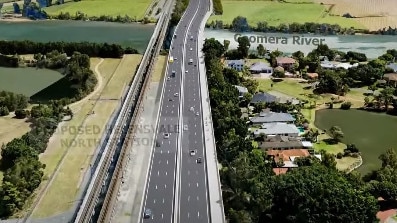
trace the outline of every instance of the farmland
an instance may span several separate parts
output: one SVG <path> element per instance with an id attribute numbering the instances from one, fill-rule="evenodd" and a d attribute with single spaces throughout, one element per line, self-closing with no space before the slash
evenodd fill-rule
<path id="1" fill-rule="evenodd" d="M 70 15 L 74 15 L 78 12 L 81 12 L 87 15 L 88 17 L 105 15 L 114 17 L 119 15 L 122 16 L 128 15 L 132 18 L 135 18 L 139 20 L 143 18 L 146 10 L 149 6 L 152 0 L 95 0 L 86 0 L 84 1 L 74 2 L 70 2 L 60 5 L 55 5 L 44 9 L 45 12 L 52 16 L 58 15 L 62 12 L 64 13 L 68 12 Z"/>
<path id="2" fill-rule="evenodd" d="M 397 23 L 397 1 L 393 0 L 314 0 L 315 2 L 324 4 L 330 6 L 330 10 L 329 14 L 334 15 L 342 15 L 348 13 L 353 16 L 360 18 L 355 18 L 351 19 L 360 23 L 364 26 L 370 30 L 377 30 L 386 27 L 390 26 L 394 28 Z"/>

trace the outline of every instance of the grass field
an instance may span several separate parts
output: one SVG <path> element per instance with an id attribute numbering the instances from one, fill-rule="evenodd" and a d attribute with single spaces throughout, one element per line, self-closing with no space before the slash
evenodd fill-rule
<path id="1" fill-rule="evenodd" d="M 127 15 L 131 17 L 131 18 L 142 19 L 146 10 L 149 6 L 152 0 L 90 0 L 84 0 L 77 2 L 69 2 L 61 5 L 57 5 L 49 7 L 44 9 L 49 15 L 57 15 L 62 12 L 64 13 L 68 12 L 70 15 L 74 15 L 78 12 L 82 12 L 90 17 L 95 16 L 107 15 L 108 16 L 123 16 Z"/>
<path id="2" fill-rule="evenodd" d="M 46 217 L 63 212 L 69 209 L 75 200 L 83 175 L 87 170 L 97 143 L 100 139 L 106 124 L 111 114 L 119 103 L 119 101 L 106 99 L 117 97 L 122 93 L 123 87 L 133 76 L 133 72 L 136 66 L 140 61 L 141 55 L 127 55 L 122 60 L 110 59 L 106 59 L 100 65 L 98 69 L 102 77 L 102 92 L 100 96 L 100 100 L 91 100 L 79 106 L 80 108 L 79 112 L 75 114 L 72 120 L 63 124 L 70 127 L 83 125 L 87 127 L 100 129 L 100 132 L 87 132 L 77 135 L 70 132 L 66 132 L 56 135 L 52 138 L 45 154 L 41 155 L 41 161 L 47 165 L 44 176 L 48 176 L 53 173 L 63 154 L 67 151 L 65 158 L 59 169 L 58 173 L 55 177 L 53 182 L 48 189 L 42 200 L 33 214 L 36 217 Z M 74 140 L 81 143 L 75 146 L 69 146 L 62 145 L 62 141 L 70 142 Z M 93 68 L 100 61 L 96 59 L 92 61 Z M 95 111 L 95 114 L 88 115 L 91 111 Z M 92 99 L 98 98 L 95 94 Z"/>
<path id="3" fill-rule="evenodd" d="M 314 0 L 318 3 L 323 3 L 332 6 L 330 14 L 338 15 L 342 15 L 346 13 L 350 13 L 351 15 L 357 17 L 361 17 L 352 19 L 362 24 L 367 28 L 371 30 L 376 30 L 384 28 L 389 26 L 394 27 L 397 23 L 397 1 L 393 0 Z"/>
<path id="4" fill-rule="evenodd" d="M 278 25 L 283 23 L 288 24 L 295 22 L 299 23 L 312 22 L 321 23 L 338 24 L 343 27 L 365 28 L 361 24 L 356 21 L 338 16 L 331 16 L 325 11 L 330 7 L 314 3 L 310 4 L 300 4 L 280 3 L 276 1 L 234 1 L 222 0 L 223 10 L 223 15 L 217 15 L 211 16 L 208 22 L 218 20 L 222 20 L 226 24 L 231 24 L 234 18 L 238 16 L 242 16 L 247 18 L 249 24 L 256 25 L 257 23 L 266 21 L 270 25 Z"/>
<path id="5" fill-rule="evenodd" d="M 163 56 L 159 55 L 157 58 L 156 64 L 152 75 L 152 81 L 154 82 L 158 82 L 162 79 L 161 78 L 165 72 L 166 66 L 167 65 L 166 62 L 167 56 Z"/>

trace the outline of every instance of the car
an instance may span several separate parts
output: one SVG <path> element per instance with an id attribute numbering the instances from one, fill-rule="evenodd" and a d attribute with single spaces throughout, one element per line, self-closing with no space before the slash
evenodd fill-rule
<path id="1" fill-rule="evenodd" d="M 198 113 L 197 111 L 196 116 L 199 116 L 199 112 Z"/>
<path id="2" fill-rule="evenodd" d="M 191 51 L 194 49 L 190 48 L 190 52 Z"/>
<path id="3" fill-rule="evenodd" d="M 167 77 L 167 81 L 171 80 L 170 79 L 170 77 Z"/>
<path id="4" fill-rule="evenodd" d="M 190 150 L 190 156 L 195 156 L 196 154 L 196 150 Z"/>
<path id="5" fill-rule="evenodd" d="M 188 73 L 188 70 L 186 70 L 185 73 Z"/>
<path id="6" fill-rule="evenodd" d="M 193 59 L 189 59 L 189 64 L 193 64 Z"/>
<path id="7" fill-rule="evenodd" d="M 174 100 L 170 98 L 169 101 L 173 101 Z"/>
<path id="8" fill-rule="evenodd" d="M 193 36 L 191 36 L 190 39 L 193 40 Z"/>
<path id="9" fill-rule="evenodd" d="M 177 97 L 179 96 L 179 93 L 175 93 L 174 96 Z"/>
<path id="10" fill-rule="evenodd" d="M 169 63 L 173 63 L 174 62 L 174 58 L 171 56 L 170 55 L 169 62 Z"/>
<path id="11" fill-rule="evenodd" d="M 184 130 L 187 131 L 188 129 L 188 125 L 184 125 Z"/>
<path id="12" fill-rule="evenodd" d="M 164 138 L 167 139 L 169 138 L 170 134 L 171 133 L 164 133 Z"/>
<path id="13" fill-rule="evenodd" d="M 144 217 L 143 215 L 144 219 L 149 219 L 152 215 L 152 211 L 149 209 L 145 209 L 144 213 Z"/>
<path id="14" fill-rule="evenodd" d="M 177 59 L 175 56 L 174 60 L 176 61 Z"/>
<path id="15" fill-rule="evenodd" d="M 190 111 L 194 112 L 194 107 L 190 107 Z"/>
<path id="16" fill-rule="evenodd" d="M 202 163 L 202 158 L 200 157 L 197 159 L 197 163 Z"/>
<path id="17" fill-rule="evenodd" d="M 160 147 L 160 144 L 157 140 L 156 143 L 156 147 Z"/>

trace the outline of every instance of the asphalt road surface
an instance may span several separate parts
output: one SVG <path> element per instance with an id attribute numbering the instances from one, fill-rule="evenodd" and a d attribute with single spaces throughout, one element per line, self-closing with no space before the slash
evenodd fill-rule
<path id="1" fill-rule="evenodd" d="M 205 0 L 190 1 L 187 11 L 181 19 L 176 29 L 169 55 L 174 57 L 174 62 L 168 64 L 166 80 L 163 88 L 156 141 L 150 165 L 141 217 L 141 222 L 169 223 L 174 222 L 186 223 L 209 222 L 207 187 L 203 140 L 203 130 L 201 112 L 201 100 L 198 68 L 197 39 L 200 24 L 209 5 L 209 1 Z M 151 216 L 144 220 L 144 212 L 150 208 Z M 196 150 L 195 156 L 190 156 L 190 150 Z M 200 156 L 203 163 L 196 163 Z M 177 209 L 173 210 L 176 203 Z M 191 58 L 193 63 L 189 64 Z M 176 159 L 180 157 L 180 162 Z"/>

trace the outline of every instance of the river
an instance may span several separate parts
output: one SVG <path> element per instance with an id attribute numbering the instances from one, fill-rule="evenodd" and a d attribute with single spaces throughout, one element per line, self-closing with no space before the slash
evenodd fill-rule
<path id="1" fill-rule="evenodd" d="M 327 45 L 331 48 L 346 52 L 349 51 L 354 51 L 366 54 L 368 58 L 376 58 L 385 53 L 387 49 L 397 49 L 397 36 L 375 35 L 347 35 L 325 36 L 306 34 L 303 35 L 299 34 L 265 33 L 257 33 L 253 32 L 251 33 L 243 33 L 242 36 L 249 36 L 251 39 L 251 45 L 250 49 L 254 50 L 260 44 L 257 42 L 263 42 L 264 47 L 268 50 L 272 51 L 277 49 L 287 54 L 291 54 L 297 51 L 302 51 L 305 55 L 317 47 L 314 43 L 319 42 L 320 39 L 323 39 L 322 43 Z M 225 39 L 230 40 L 230 44 L 229 49 L 236 49 L 238 44 L 235 40 L 236 33 L 225 30 L 221 30 L 205 29 L 205 38 L 214 38 L 222 43 Z"/>
<path id="2" fill-rule="evenodd" d="M 100 43 L 104 42 L 120 44 L 125 47 L 129 46 L 136 49 L 141 53 L 144 52 L 154 30 L 155 25 L 132 24 L 112 23 L 108 22 L 80 21 L 70 21 L 46 20 L 44 21 L 4 22 L 0 21 L 0 40 L 27 40 L 43 42 L 56 41 L 81 42 L 82 41 L 96 42 Z"/>

